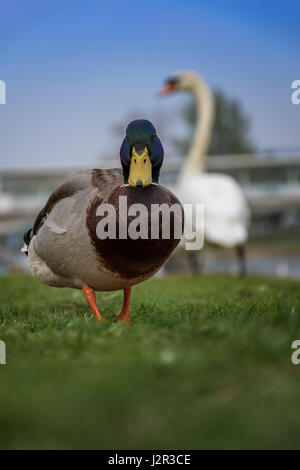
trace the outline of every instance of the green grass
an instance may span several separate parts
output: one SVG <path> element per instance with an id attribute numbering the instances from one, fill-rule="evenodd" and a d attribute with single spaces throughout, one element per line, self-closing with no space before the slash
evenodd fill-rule
<path id="1" fill-rule="evenodd" d="M 132 297 L 132 326 L 116 324 L 115 317 L 121 307 L 122 293 L 97 293 L 98 305 L 106 323 L 97 325 L 80 291 L 49 288 L 31 277 L 19 276 L 0 277 L 0 338 L 7 344 L 7 365 L 0 366 L 0 448 L 107 448 L 111 449 L 172 448 L 300 448 L 300 367 L 291 364 L 291 342 L 300 338 L 300 282 L 251 277 L 241 280 L 225 276 L 214 275 L 196 278 L 180 277 L 151 280 L 135 288 Z"/>

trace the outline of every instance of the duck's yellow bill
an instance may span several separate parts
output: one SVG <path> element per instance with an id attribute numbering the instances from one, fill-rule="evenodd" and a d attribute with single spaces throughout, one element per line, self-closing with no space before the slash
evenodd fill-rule
<path id="1" fill-rule="evenodd" d="M 148 152 L 147 146 L 144 150 L 142 154 L 137 153 L 133 146 L 132 152 L 128 182 L 130 186 L 135 187 L 145 187 L 151 185 L 152 181 L 152 166 Z"/>

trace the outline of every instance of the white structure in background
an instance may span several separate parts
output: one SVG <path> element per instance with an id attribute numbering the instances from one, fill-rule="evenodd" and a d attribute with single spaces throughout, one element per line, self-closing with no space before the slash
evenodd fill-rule
<path id="1" fill-rule="evenodd" d="M 0 217 L 11 213 L 15 205 L 15 202 L 13 197 L 11 194 L 3 192 L 0 191 Z"/>
<path id="2" fill-rule="evenodd" d="M 15 199 L 12 193 L 3 190 L 3 181 L 1 177 L 0 179 L 0 221 L 2 218 L 6 218 L 12 214 L 14 210 L 15 206 Z M 0 235 L 2 234 L 1 231 L 1 226 L 0 229 Z"/>
<path id="3" fill-rule="evenodd" d="M 207 163 L 208 175 L 218 173 L 233 175 L 242 187 L 250 206 L 254 219 L 252 225 L 255 229 L 257 222 L 266 221 L 275 217 L 286 218 L 290 211 L 300 213 L 300 151 L 292 153 L 270 153 L 247 155 L 236 155 L 210 156 Z M 0 167 L 0 204 L 2 208 L 0 212 L 0 234 L 7 234 L 27 228 L 31 225 L 40 207 L 44 205 L 51 191 L 63 180 L 73 172 L 90 167 L 111 168 L 119 164 L 117 160 L 104 160 L 97 162 L 87 162 L 85 168 L 72 166 L 59 168 L 25 168 Z M 183 157 L 171 158 L 166 157 L 161 174 L 161 183 L 165 186 L 175 185 L 182 165 Z"/>

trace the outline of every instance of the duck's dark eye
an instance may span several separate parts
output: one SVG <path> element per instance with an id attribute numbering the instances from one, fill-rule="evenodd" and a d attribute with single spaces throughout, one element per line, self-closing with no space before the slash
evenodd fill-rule
<path id="1" fill-rule="evenodd" d="M 154 132 L 153 131 L 151 138 L 152 141 L 154 141 L 156 137 L 156 133 Z"/>

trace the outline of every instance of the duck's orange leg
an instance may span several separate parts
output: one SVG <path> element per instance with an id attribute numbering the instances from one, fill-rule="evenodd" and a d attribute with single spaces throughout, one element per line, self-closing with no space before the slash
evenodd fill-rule
<path id="1" fill-rule="evenodd" d="M 130 298 L 132 289 L 131 287 L 129 288 L 124 289 L 124 297 L 122 309 L 120 313 L 117 317 L 118 318 L 118 322 L 122 322 L 124 321 L 128 324 L 130 324 L 130 308 L 129 310 L 130 304 Z"/>
<path id="2" fill-rule="evenodd" d="M 87 286 L 83 286 L 82 289 L 85 297 L 88 303 L 92 310 L 95 317 L 96 321 L 102 321 L 103 319 L 97 307 L 96 302 L 96 296 L 94 291 L 95 290 Z"/>

